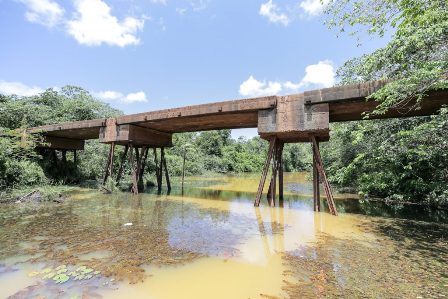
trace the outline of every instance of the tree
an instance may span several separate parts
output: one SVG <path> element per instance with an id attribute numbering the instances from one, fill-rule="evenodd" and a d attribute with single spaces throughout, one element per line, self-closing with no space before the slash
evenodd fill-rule
<path id="1" fill-rule="evenodd" d="M 390 107 L 399 108 L 410 101 L 417 101 L 411 109 L 417 109 L 424 95 L 431 90 L 448 88 L 448 5 L 446 0 L 331 0 L 326 10 L 328 18 L 327 23 L 330 28 L 339 28 L 340 33 L 349 30 L 349 34 L 359 37 L 360 31 L 367 31 L 369 34 L 383 36 L 388 32 L 392 32 L 392 38 L 386 46 L 366 55 L 349 60 L 337 72 L 342 84 L 374 80 L 385 80 L 390 82 L 370 97 L 381 103 L 373 113 L 380 114 L 385 113 Z"/>

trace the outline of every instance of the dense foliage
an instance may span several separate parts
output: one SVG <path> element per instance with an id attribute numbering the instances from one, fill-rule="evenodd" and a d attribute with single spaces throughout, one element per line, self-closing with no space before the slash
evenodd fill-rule
<path id="1" fill-rule="evenodd" d="M 118 115 L 120 112 L 103 103 L 96 100 L 86 91 L 78 87 L 67 86 L 59 90 L 49 89 L 39 95 L 28 97 L 6 96 L 0 94 L 0 112 L 2 116 L 0 120 L 0 187 L 16 187 L 61 181 L 65 181 L 69 177 L 73 180 L 89 176 L 88 169 L 80 167 L 76 170 L 72 162 L 62 163 L 60 152 L 59 159 L 50 159 L 49 152 L 35 150 L 35 143 L 41 141 L 39 136 L 28 135 L 23 139 L 23 128 L 59 122 L 91 119 Z M 102 154 L 106 149 L 97 143 L 88 143 L 80 163 L 91 165 L 84 161 L 93 161 L 97 158 L 101 160 Z"/>
<path id="2" fill-rule="evenodd" d="M 350 34 L 357 36 L 360 31 L 365 30 L 370 34 L 382 36 L 389 33 L 392 39 L 385 47 L 348 61 L 337 72 L 341 84 L 346 84 L 374 80 L 387 80 L 388 84 L 370 97 L 380 103 L 374 114 L 382 114 L 391 108 L 401 109 L 404 114 L 410 109 L 417 109 L 424 96 L 432 90 L 448 88 L 448 3 L 444 0 L 382 0 L 378 1 L 352 0 L 330 1 L 327 11 L 329 26 L 339 28 L 340 32 L 351 31 Z M 438 116 L 432 117 L 376 121 L 366 121 L 334 125 L 331 141 L 325 149 L 325 158 L 332 181 L 343 187 L 348 187 L 370 196 L 387 197 L 394 199 L 419 202 L 428 201 L 437 204 L 448 203 L 448 162 L 447 157 L 448 147 L 448 118 L 446 108 Z"/>
<path id="3" fill-rule="evenodd" d="M 417 109 L 420 101 L 430 90 L 448 88 L 448 5 L 447 0 L 331 0 L 327 10 L 329 26 L 339 28 L 341 32 L 349 30 L 355 35 L 364 29 L 369 33 L 383 36 L 387 33 L 393 34 L 391 40 L 386 46 L 371 53 L 350 60 L 338 70 L 338 74 L 342 84 L 374 80 L 385 80 L 391 82 L 379 91 L 373 94 L 371 98 L 381 102 L 374 114 L 383 114 L 391 107 L 401 108 L 410 102 L 417 102 L 409 109 Z"/>

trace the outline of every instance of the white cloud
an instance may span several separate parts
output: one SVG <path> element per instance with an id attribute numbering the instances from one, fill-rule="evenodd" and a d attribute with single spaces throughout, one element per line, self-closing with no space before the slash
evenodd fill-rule
<path id="1" fill-rule="evenodd" d="M 150 0 L 150 2 L 156 4 L 160 4 L 167 5 L 167 0 Z"/>
<path id="2" fill-rule="evenodd" d="M 335 82 L 335 73 L 333 63 L 328 60 L 320 61 L 316 64 L 307 66 L 305 70 L 306 73 L 300 84 L 305 87 L 310 85 L 314 85 L 317 87 L 324 87 L 324 88 L 333 86 Z"/>
<path id="3" fill-rule="evenodd" d="M 285 26 L 289 25 L 290 20 L 288 16 L 284 13 L 281 12 L 278 6 L 274 3 L 273 4 L 273 0 L 269 0 L 268 2 L 264 3 L 260 6 L 259 13 L 261 15 L 267 17 L 270 22 L 275 23 L 280 23 Z"/>
<path id="4" fill-rule="evenodd" d="M 30 22 L 40 24 L 50 28 L 58 24 L 62 21 L 65 11 L 59 4 L 51 0 L 18 0 L 26 6 L 27 10 L 25 14 L 26 19 Z"/>
<path id="5" fill-rule="evenodd" d="M 41 88 L 36 86 L 29 86 L 20 82 L 9 82 L 1 80 L 0 81 L 0 94 L 9 95 L 27 96 L 31 96 L 36 95 L 45 91 Z"/>
<path id="6" fill-rule="evenodd" d="M 129 45 L 136 45 L 140 43 L 139 39 L 136 35 L 138 31 L 143 29 L 144 25 L 144 20 L 131 17 L 127 17 L 120 21 L 111 14 L 111 8 L 104 2 L 100 0 L 75 0 L 76 15 L 74 19 L 67 22 L 67 28 L 69 33 L 81 44 L 92 46 L 97 46 L 103 43 L 115 46 L 123 47 Z"/>
<path id="7" fill-rule="evenodd" d="M 270 82 L 266 83 L 266 81 L 261 82 L 256 79 L 251 75 L 248 80 L 245 81 L 240 85 L 239 92 L 242 96 L 247 96 L 254 97 L 259 96 L 274 95 L 278 93 L 282 90 L 282 84 L 278 82 Z"/>
<path id="8" fill-rule="evenodd" d="M 333 63 L 328 60 L 320 61 L 316 64 L 310 65 L 305 68 L 305 76 L 297 83 L 290 81 L 283 82 L 275 81 L 269 81 L 267 84 L 266 81 L 259 81 L 252 76 L 241 84 L 239 90 L 240 95 L 247 97 L 253 97 L 271 95 L 275 95 L 285 90 L 292 91 L 297 91 L 302 88 L 325 88 L 334 86 L 335 82 L 335 73 Z"/>
<path id="9" fill-rule="evenodd" d="M 115 91 L 100 91 L 102 92 L 94 93 L 95 96 L 104 101 L 111 102 L 119 102 L 127 104 L 138 103 L 148 102 L 146 95 L 143 91 L 132 93 L 125 95 L 123 93 Z"/>
<path id="10" fill-rule="evenodd" d="M 329 0 L 304 0 L 299 4 L 303 11 L 310 16 L 316 16 L 320 14 L 321 14 L 325 7 L 331 1 Z"/>

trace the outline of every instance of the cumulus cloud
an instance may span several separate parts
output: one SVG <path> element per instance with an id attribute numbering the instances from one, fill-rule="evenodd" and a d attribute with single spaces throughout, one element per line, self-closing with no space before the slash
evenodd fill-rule
<path id="1" fill-rule="evenodd" d="M 59 4 L 51 0 L 18 0 L 25 5 L 27 9 L 25 13 L 25 17 L 29 22 L 36 23 L 43 25 L 50 28 L 58 24 L 62 21 L 65 11 Z"/>
<path id="2" fill-rule="evenodd" d="M 253 97 L 260 96 L 273 95 L 279 93 L 282 89 L 282 85 L 278 82 L 272 82 L 270 81 L 266 83 L 266 81 L 259 81 L 251 75 L 248 80 L 245 81 L 240 85 L 239 92 L 242 96 L 248 96 Z"/>
<path id="3" fill-rule="evenodd" d="M 137 36 L 137 32 L 143 29 L 144 25 L 144 20 L 131 17 L 127 17 L 120 21 L 115 16 L 111 15 L 111 9 L 106 3 L 101 0 L 76 0 L 75 5 L 76 11 L 74 19 L 67 22 L 68 33 L 76 39 L 81 44 L 92 46 L 97 46 L 104 43 L 109 45 L 123 47 L 129 45 L 136 45 L 140 43 L 140 39 Z"/>
<path id="4" fill-rule="evenodd" d="M 100 99 L 107 102 L 118 102 L 126 104 L 139 103 L 148 102 L 146 95 L 143 91 L 141 91 L 133 93 L 129 93 L 126 95 L 120 92 L 116 91 L 112 91 L 108 90 L 110 91 L 103 91 L 96 93 L 94 93 L 95 96 Z"/>
<path id="5" fill-rule="evenodd" d="M 248 80 L 244 81 L 240 86 L 239 91 L 240 95 L 247 97 L 253 97 L 279 94 L 283 91 L 296 91 L 302 88 L 324 88 L 333 86 L 335 82 L 335 73 L 333 63 L 328 60 L 320 61 L 316 64 L 310 65 L 305 68 L 305 75 L 299 82 L 295 83 L 291 81 L 282 82 L 278 81 L 259 81 L 251 75 Z"/>
<path id="6" fill-rule="evenodd" d="M 150 0 L 150 2 L 156 4 L 160 4 L 167 5 L 167 0 Z"/>
<path id="7" fill-rule="evenodd" d="M 316 16 L 320 14 L 321 14 L 325 7 L 331 1 L 329 0 L 305 0 L 299 3 L 299 5 L 307 15 L 312 16 Z"/>
<path id="8" fill-rule="evenodd" d="M 29 86 L 20 82 L 9 82 L 1 80 L 0 81 L 0 94 L 8 95 L 27 96 L 31 96 L 36 95 L 41 93 L 45 90 L 41 88 L 36 86 Z"/>
<path id="9" fill-rule="evenodd" d="M 324 88 L 333 86 L 335 82 L 335 72 L 334 67 L 332 62 L 328 60 L 320 61 L 316 64 L 307 66 L 305 70 L 305 75 L 300 83 L 304 88 L 311 85 L 315 85 L 317 87 L 324 87 Z"/>
<path id="10" fill-rule="evenodd" d="M 279 7 L 274 3 L 273 4 L 273 0 L 269 0 L 268 2 L 261 4 L 259 11 L 259 14 L 262 16 L 267 17 L 270 22 L 275 23 L 279 23 L 285 26 L 289 24 L 290 20 L 288 16 L 284 13 L 282 13 Z"/>

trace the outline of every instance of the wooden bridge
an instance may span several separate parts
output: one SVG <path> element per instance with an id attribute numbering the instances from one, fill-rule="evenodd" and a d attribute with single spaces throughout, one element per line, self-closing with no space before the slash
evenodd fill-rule
<path id="1" fill-rule="evenodd" d="M 319 141 L 329 141 L 329 123 L 364 119 L 364 113 L 373 111 L 378 104 L 373 101 L 366 101 L 366 97 L 382 87 L 386 83 L 377 81 L 367 83 L 322 89 L 284 96 L 272 96 L 220 102 L 121 116 L 110 119 L 98 119 L 49 125 L 28 129 L 27 133 L 41 132 L 45 139 L 45 147 L 65 152 L 69 150 L 83 150 L 85 140 L 98 138 L 101 143 L 110 144 L 109 158 L 106 167 L 105 181 L 112 173 L 113 158 L 116 145 L 123 145 L 125 149 L 117 175 L 117 182 L 122 177 L 123 164 L 128 157 L 132 168 L 133 194 L 138 193 L 138 183 L 142 180 L 149 149 L 153 149 L 155 155 L 157 184 L 160 192 L 164 169 L 168 188 L 171 189 L 163 148 L 172 146 L 172 133 L 226 129 L 257 128 L 261 138 L 269 141 L 270 145 L 255 201 L 255 206 L 259 205 L 269 168 L 272 164 L 272 173 L 267 198 L 270 205 L 275 205 L 277 177 L 280 203 L 283 198 L 283 171 L 282 152 L 284 143 L 301 142 L 312 142 L 314 164 L 313 171 L 314 209 L 320 211 L 319 184 L 322 180 L 331 214 L 337 214 L 329 183 L 326 177 L 319 151 Z M 409 109 L 415 104 L 411 101 L 398 109 L 392 109 L 383 115 L 375 115 L 371 118 L 385 118 L 433 115 L 444 105 L 448 105 L 448 95 L 446 91 L 437 91 L 429 94 L 422 102 L 419 110 Z M 157 151 L 160 147 L 160 159 L 157 159 Z"/>

